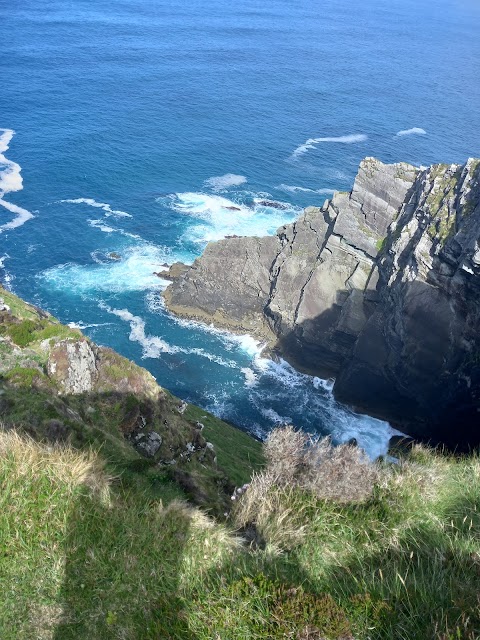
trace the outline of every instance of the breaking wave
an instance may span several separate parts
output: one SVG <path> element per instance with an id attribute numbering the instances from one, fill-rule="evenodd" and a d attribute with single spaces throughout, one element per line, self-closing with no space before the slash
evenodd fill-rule
<path id="1" fill-rule="evenodd" d="M 421 128 L 416 127 L 408 129 L 397 132 L 396 137 L 400 137 L 412 135 L 426 135 L 427 132 L 423 129 Z"/>
<path id="2" fill-rule="evenodd" d="M 348 135 L 336 137 L 325 137 L 311 138 L 294 150 L 291 156 L 292 159 L 297 159 L 308 151 L 308 150 L 315 149 L 318 144 L 323 143 L 332 143 L 351 144 L 366 141 L 369 137 L 364 134 L 351 134 L 353 135 Z"/>
<path id="3" fill-rule="evenodd" d="M 23 182 L 21 174 L 21 168 L 19 164 L 6 158 L 4 152 L 8 150 L 10 142 L 15 132 L 10 129 L 0 129 L 0 205 L 16 216 L 10 221 L 0 226 L 0 233 L 22 226 L 25 222 L 34 217 L 31 212 L 19 206 L 4 200 L 4 194 L 19 191 L 23 189 Z"/>
<path id="4" fill-rule="evenodd" d="M 260 236 L 272 234 L 283 224 L 293 221 L 301 213 L 301 208 L 288 204 L 260 198 L 251 198 L 247 204 L 231 200 L 219 195 L 191 192 L 175 194 L 170 200 L 170 207 L 180 214 L 196 218 L 198 222 L 191 224 L 184 234 L 184 240 L 203 244 L 230 236 L 239 235 Z"/>
<path id="5" fill-rule="evenodd" d="M 108 259 L 108 254 L 103 251 L 92 251 L 92 264 L 82 265 L 74 263 L 68 263 L 56 266 L 40 273 L 37 277 L 56 289 L 84 295 L 93 294 L 100 292 L 121 293 L 131 291 L 140 291 L 157 288 L 168 283 L 154 274 L 161 269 L 161 265 L 169 258 L 169 252 L 164 248 L 145 243 L 119 250 L 119 260 Z"/>

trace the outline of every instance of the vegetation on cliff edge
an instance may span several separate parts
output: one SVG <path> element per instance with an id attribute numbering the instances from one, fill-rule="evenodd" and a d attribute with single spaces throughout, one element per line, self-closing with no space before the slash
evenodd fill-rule
<path id="1" fill-rule="evenodd" d="M 62 326 L 56 320 L 0 290 L 11 311 L 1 312 L 0 363 L 0 636 L 3 640 L 146 639 L 245 640 L 290 638 L 295 640 L 480 639 L 480 461 L 477 455 L 458 457 L 416 446 L 396 464 L 369 464 L 357 447 L 331 447 L 328 441 L 313 442 L 291 428 L 274 431 L 265 446 L 199 408 L 184 404 L 156 385 L 149 373 L 108 350 L 96 347 L 96 386 L 84 393 L 66 393 L 57 377 L 66 353 L 60 345 L 85 345 L 85 337 Z M 137 444 L 150 433 L 145 426 L 161 435 L 161 447 L 156 455 L 142 456 Z M 48 359 L 58 355 L 56 375 L 49 374 Z"/>

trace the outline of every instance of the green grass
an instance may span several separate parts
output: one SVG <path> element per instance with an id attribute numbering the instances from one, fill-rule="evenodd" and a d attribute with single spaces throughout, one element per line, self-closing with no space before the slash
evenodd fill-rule
<path id="1" fill-rule="evenodd" d="M 249 639 L 311 638 L 400 639 L 474 640 L 480 636 L 479 588 L 480 584 L 480 464 L 478 457 L 452 458 L 417 447 L 409 460 L 387 470 L 369 502 L 341 505 L 319 500 L 304 492 L 279 490 L 280 498 L 294 515 L 301 512 L 305 533 L 291 549 L 278 555 L 268 548 L 254 550 L 240 544 L 234 532 L 160 490 L 156 499 L 133 485 L 126 489 L 115 478 L 109 479 L 98 454 L 42 446 L 9 433 L 0 434 L 0 637 L 4 640 L 42 639 L 69 640 L 91 637 L 97 639 Z"/>
<path id="2" fill-rule="evenodd" d="M 261 468 L 265 463 L 261 443 L 239 429 L 228 424 L 200 408 L 189 404 L 184 414 L 186 418 L 195 422 L 199 422 L 204 425 L 203 436 L 214 445 L 218 460 L 218 464 L 228 472 L 229 477 L 238 487 L 249 482 L 252 472 Z"/>
<path id="3" fill-rule="evenodd" d="M 0 295 L 4 300 L 5 304 L 9 306 L 13 315 L 19 318 L 24 319 L 36 320 L 38 317 L 38 313 L 36 309 L 0 285 Z"/>
<path id="4" fill-rule="evenodd" d="M 79 338 L 81 334 L 77 331 L 60 324 L 52 323 L 49 319 L 44 319 L 35 321 L 30 319 L 25 319 L 17 324 L 11 324 L 6 327 L 6 333 L 18 347 L 25 347 L 34 342 L 39 342 L 46 339 L 55 338 L 60 340 L 66 338 Z"/>
<path id="5" fill-rule="evenodd" d="M 377 250 L 379 253 L 382 252 L 386 245 L 387 237 L 383 237 L 378 239 L 375 245 Z"/>

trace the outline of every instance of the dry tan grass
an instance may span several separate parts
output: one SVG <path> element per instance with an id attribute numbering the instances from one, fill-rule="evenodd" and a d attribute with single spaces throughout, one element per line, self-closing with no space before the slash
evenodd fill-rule
<path id="1" fill-rule="evenodd" d="M 93 451 L 79 452 L 65 445 L 47 445 L 39 443 L 25 435 L 20 436 L 15 430 L 2 431 L 0 426 L 0 456 L 11 457 L 14 462 L 13 469 L 17 477 L 33 475 L 40 470 L 52 479 L 73 486 L 86 485 L 104 502 L 109 502 L 109 486 L 111 479 L 107 475 L 97 454 Z"/>
<path id="2" fill-rule="evenodd" d="M 264 454 L 266 459 L 268 471 L 277 478 L 277 482 L 282 484 L 291 482 L 297 474 L 303 462 L 305 449 L 308 441 L 308 437 L 304 432 L 295 430 L 292 426 L 286 426 L 280 428 L 274 429 L 269 435 L 264 444 Z"/>
<path id="3" fill-rule="evenodd" d="M 333 446 L 329 438 L 313 439 L 289 426 L 273 430 L 264 445 L 268 476 L 276 485 L 294 484 L 313 493 L 318 497 L 344 503 L 351 502 L 359 502 L 371 495 L 374 486 L 379 480 L 379 468 L 369 460 L 368 456 L 358 447 L 348 444 Z"/>
<path id="4" fill-rule="evenodd" d="M 256 542 L 266 543 L 270 551 L 279 552 L 290 549 L 301 543 L 304 538 L 306 530 L 304 513 L 305 507 L 299 503 L 295 496 L 296 488 L 294 484 L 286 484 L 278 485 L 278 475 L 266 470 L 266 472 L 254 475 L 246 492 L 236 504 L 233 510 L 233 518 L 237 527 L 244 530 L 254 526 L 257 534 Z"/>
<path id="5" fill-rule="evenodd" d="M 333 447 L 329 438 L 314 440 L 290 426 L 274 429 L 263 446 L 267 462 L 266 470 L 254 476 L 246 491 L 240 496 L 233 509 L 233 518 L 236 525 L 244 530 L 254 527 L 258 537 L 271 546 L 273 550 L 280 551 L 294 547 L 302 541 L 306 532 L 305 504 L 299 497 L 299 489 L 320 498 L 341 503 L 362 502 L 371 495 L 380 475 L 379 468 L 371 462 L 362 450 L 352 445 Z"/>
<path id="6" fill-rule="evenodd" d="M 373 489 L 379 478 L 379 471 L 377 466 L 371 462 L 366 454 L 359 448 L 353 445 L 345 444 L 334 447 L 329 439 L 325 438 L 312 443 L 305 451 L 303 462 L 303 472 L 298 481 L 301 486 L 315 494 L 319 498 L 332 500 L 339 503 L 362 502 L 372 494 Z"/>

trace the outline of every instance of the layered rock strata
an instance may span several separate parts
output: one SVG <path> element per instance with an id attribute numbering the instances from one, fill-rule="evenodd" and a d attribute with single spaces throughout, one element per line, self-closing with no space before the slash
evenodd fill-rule
<path id="1" fill-rule="evenodd" d="M 190 266 L 172 270 L 173 281 L 164 294 L 167 306 L 176 313 L 262 337 L 300 369 L 316 375 L 336 377 L 334 392 L 339 399 L 369 413 L 391 420 L 412 435 L 459 445 L 480 442 L 480 161 L 471 159 L 464 165 L 436 165 L 422 170 L 404 163 L 386 165 L 371 157 L 362 161 L 351 193 L 337 193 L 320 208 L 308 207 L 296 222 L 280 228 L 272 238 L 229 238 L 208 245 L 203 255 Z"/>

